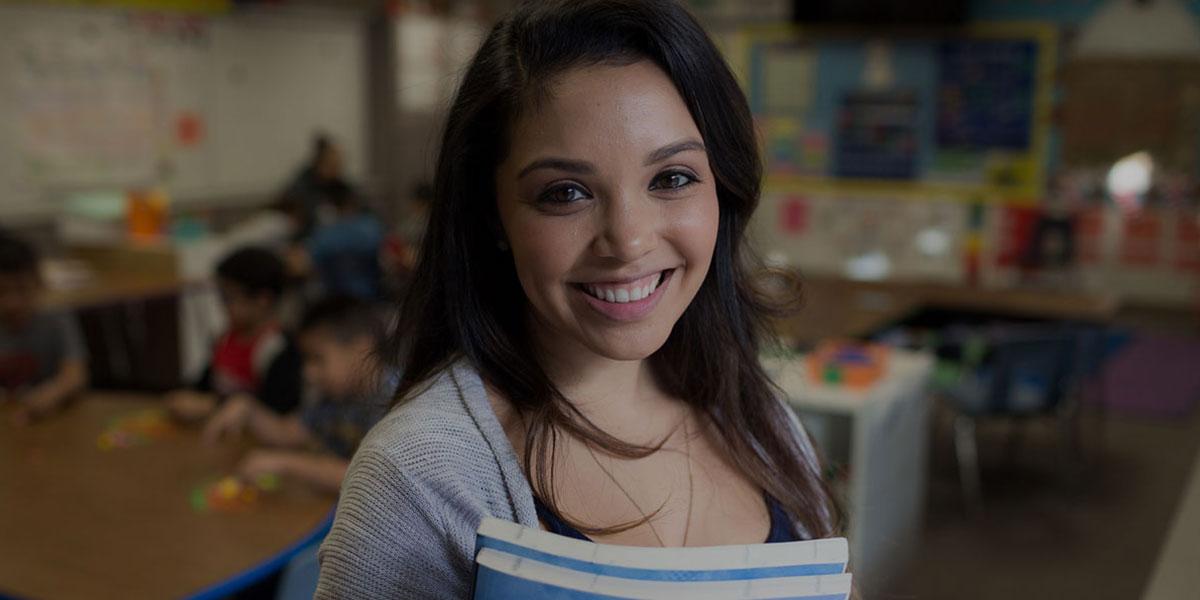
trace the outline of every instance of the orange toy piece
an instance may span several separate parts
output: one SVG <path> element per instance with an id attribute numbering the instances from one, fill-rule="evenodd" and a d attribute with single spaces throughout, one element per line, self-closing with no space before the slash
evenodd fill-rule
<path id="1" fill-rule="evenodd" d="M 885 372 L 890 351 L 886 346 L 843 340 L 828 340 L 820 343 L 806 358 L 810 379 L 829 385 L 842 385 L 856 389 L 868 388 L 882 378 Z"/>
<path id="2" fill-rule="evenodd" d="M 258 494 L 256 487 L 244 483 L 236 477 L 229 476 L 213 484 L 208 490 L 205 498 L 208 508 L 219 511 L 227 511 L 248 508 L 257 500 Z"/>

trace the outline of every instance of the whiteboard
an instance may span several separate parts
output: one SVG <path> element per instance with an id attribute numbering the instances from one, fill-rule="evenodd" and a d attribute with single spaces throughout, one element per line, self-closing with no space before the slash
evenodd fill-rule
<path id="1" fill-rule="evenodd" d="M 343 148 L 347 176 L 362 180 L 367 162 L 366 22 L 345 13 L 276 11 L 211 17 L 63 7 L 0 6 L 0 217 L 53 215 L 59 199 L 74 191 L 160 184 L 183 202 L 235 196 L 267 196 L 282 188 L 308 156 L 314 133 L 330 134 Z"/>

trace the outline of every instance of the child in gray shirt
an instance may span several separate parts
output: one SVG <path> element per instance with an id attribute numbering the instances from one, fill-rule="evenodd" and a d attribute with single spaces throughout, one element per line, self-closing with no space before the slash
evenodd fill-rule
<path id="1" fill-rule="evenodd" d="M 26 242 L 4 232 L 0 232 L 0 398 L 18 403 L 14 418 L 19 421 L 28 421 L 48 414 L 64 404 L 70 397 L 84 388 L 88 380 L 86 352 L 77 324 L 70 314 L 39 311 L 38 296 L 42 288 L 35 251 Z"/>

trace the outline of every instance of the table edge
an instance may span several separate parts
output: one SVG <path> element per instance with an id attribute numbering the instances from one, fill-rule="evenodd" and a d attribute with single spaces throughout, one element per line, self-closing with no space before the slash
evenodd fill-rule
<path id="1" fill-rule="evenodd" d="M 281 569 L 293 558 L 312 544 L 320 541 L 331 529 L 336 510 L 336 505 L 327 514 L 316 527 L 301 538 L 275 555 L 233 576 L 187 596 L 188 600 L 214 600 L 226 597 L 239 591 Z"/>

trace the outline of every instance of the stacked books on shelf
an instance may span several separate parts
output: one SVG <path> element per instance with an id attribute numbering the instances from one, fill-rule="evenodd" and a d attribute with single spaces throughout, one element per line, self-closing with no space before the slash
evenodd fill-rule
<path id="1" fill-rule="evenodd" d="M 851 590 L 851 576 L 846 570 L 849 549 L 844 537 L 785 543 L 676 548 L 652 548 L 608 545 L 573 539 L 499 519 L 485 519 L 478 528 L 474 599 L 549 598 L 565 600 L 604 599 L 695 599 L 699 600 L 766 599 L 847 600 Z"/>

